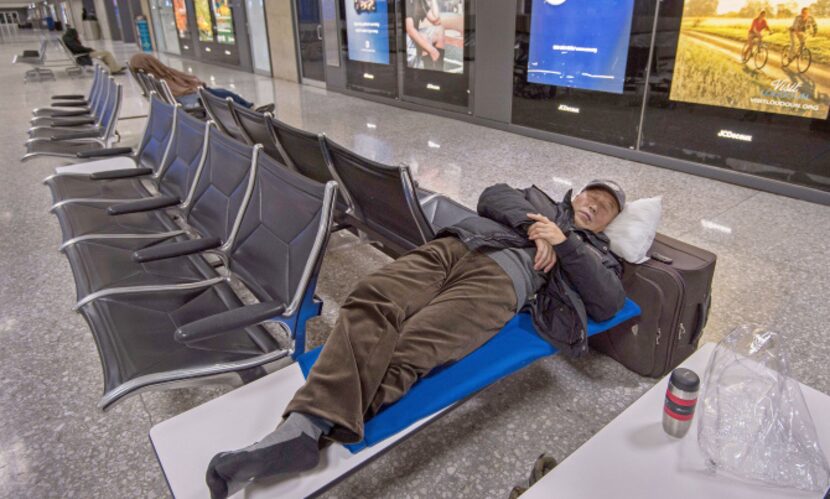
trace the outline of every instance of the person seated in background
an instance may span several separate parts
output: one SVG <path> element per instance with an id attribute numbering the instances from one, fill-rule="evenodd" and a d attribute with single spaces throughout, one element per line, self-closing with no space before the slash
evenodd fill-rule
<path id="1" fill-rule="evenodd" d="M 400 399 L 418 380 L 440 366 L 457 361 L 486 343 L 521 309 L 530 309 L 538 334 L 572 356 L 587 352 L 587 320 L 607 321 L 624 306 L 625 294 L 621 280 L 621 264 L 609 250 L 609 240 L 602 232 L 624 207 L 625 194 L 616 182 L 595 179 L 573 198 L 570 191 L 558 204 L 535 186 L 521 191 L 502 183 L 486 189 L 479 198 L 477 214 L 441 231 L 437 238 L 360 280 L 340 308 L 338 319 L 304 385 L 295 394 L 275 431 L 249 447 L 215 455 L 208 466 L 206 480 L 213 498 L 223 498 L 255 479 L 310 470 L 319 464 L 321 440 L 349 443 L 362 441 L 365 422 L 382 408 Z"/>
<path id="2" fill-rule="evenodd" d="M 72 54 L 83 56 L 78 58 L 78 63 L 82 65 L 92 65 L 91 58 L 97 59 L 107 66 L 111 74 L 120 74 L 124 72 L 126 67 L 118 63 L 112 53 L 108 51 L 94 49 L 83 45 L 80 40 L 77 30 L 73 28 L 68 28 L 62 38 L 63 42 Z"/>
<path id="3" fill-rule="evenodd" d="M 247 108 L 252 108 L 254 104 L 228 89 L 209 87 L 196 76 L 177 70 L 166 65 L 151 55 L 140 53 L 132 56 L 129 62 L 131 67 L 136 71 L 141 70 L 155 77 L 166 81 L 174 97 L 186 108 L 195 108 L 200 106 L 197 91 L 199 87 L 203 87 L 211 93 L 221 98 L 231 97 L 238 104 Z M 255 109 L 259 112 L 273 111 L 274 104 L 268 104 Z"/>

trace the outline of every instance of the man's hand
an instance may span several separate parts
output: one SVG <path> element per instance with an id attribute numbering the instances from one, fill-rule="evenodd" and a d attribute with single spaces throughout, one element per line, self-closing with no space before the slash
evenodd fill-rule
<path id="1" fill-rule="evenodd" d="M 528 230 L 528 238 L 532 241 L 544 240 L 551 246 L 557 245 L 565 241 L 567 237 L 556 224 L 543 215 L 529 213 L 528 218 L 535 221 Z"/>
<path id="2" fill-rule="evenodd" d="M 433 46 L 432 45 L 428 53 L 431 58 L 434 62 L 438 60 L 440 56 L 440 52 Z"/>
<path id="3" fill-rule="evenodd" d="M 542 239 L 537 239 L 535 242 L 537 251 L 536 252 L 534 264 L 534 270 L 548 273 L 554 266 L 557 260 L 556 254 L 552 246 Z"/>

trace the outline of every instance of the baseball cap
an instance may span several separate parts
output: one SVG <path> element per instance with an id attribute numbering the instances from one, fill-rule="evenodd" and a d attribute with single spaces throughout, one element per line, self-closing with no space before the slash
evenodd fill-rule
<path id="1" fill-rule="evenodd" d="M 625 200 L 626 198 L 625 193 L 619 184 L 611 180 L 601 179 L 596 179 L 589 182 L 582 190 L 595 189 L 603 189 L 611 194 L 617 202 L 619 210 L 622 211 L 625 205 Z"/>

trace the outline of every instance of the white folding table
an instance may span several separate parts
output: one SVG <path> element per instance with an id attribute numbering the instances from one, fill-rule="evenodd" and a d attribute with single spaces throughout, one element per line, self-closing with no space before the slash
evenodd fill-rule
<path id="1" fill-rule="evenodd" d="M 522 495 L 522 499 L 579 498 L 591 499 L 607 497 L 647 499 L 713 499 L 718 498 L 741 499 L 821 498 L 829 495 L 768 487 L 709 473 L 703 466 L 693 466 L 690 451 L 695 444 L 683 440 L 696 437 L 696 420 L 687 435 L 681 440 L 671 438 L 662 429 L 662 412 L 668 380 L 668 375 Z M 830 397 L 802 384 L 801 389 L 817 430 L 819 441 L 825 453 L 830 452 Z M 693 370 L 702 376 L 715 347 L 714 343 L 707 343 L 681 365 Z"/>

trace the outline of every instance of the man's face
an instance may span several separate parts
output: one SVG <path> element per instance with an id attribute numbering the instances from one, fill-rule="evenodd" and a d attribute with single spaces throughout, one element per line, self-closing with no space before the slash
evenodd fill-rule
<path id="1" fill-rule="evenodd" d="M 802 10 L 802 14 L 801 12 L 803 18 L 807 18 L 809 15 L 809 10 L 806 8 Z"/>
<path id="2" fill-rule="evenodd" d="M 572 199 L 572 205 L 574 210 L 575 222 L 576 227 L 593 231 L 594 232 L 602 232 L 612 220 L 616 217 L 619 212 L 617 203 L 614 197 L 607 191 L 603 189 L 594 188 L 583 191 Z"/>

